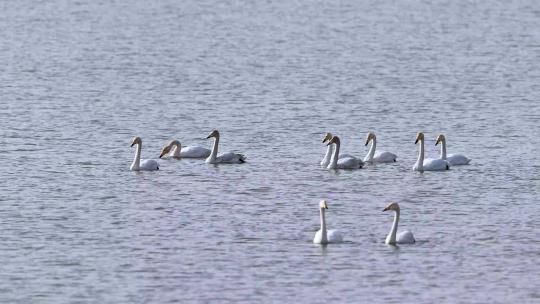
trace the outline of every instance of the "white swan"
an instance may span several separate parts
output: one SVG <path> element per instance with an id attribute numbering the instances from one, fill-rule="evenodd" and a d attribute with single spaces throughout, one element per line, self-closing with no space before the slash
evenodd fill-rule
<path id="1" fill-rule="evenodd" d="M 397 158 L 396 154 L 390 153 L 392 152 L 382 151 L 376 151 L 376 137 L 374 133 L 370 132 L 369 132 L 366 139 L 365 146 L 367 146 L 371 140 L 372 144 L 368 153 L 364 159 L 363 161 L 365 162 L 374 163 L 381 163 L 396 162 L 396 158 Z"/>
<path id="2" fill-rule="evenodd" d="M 135 146 L 133 145 L 137 145 L 137 147 L 135 157 L 130 167 L 130 170 L 135 171 L 150 171 L 159 170 L 159 166 L 157 161 L 149 159 L 150 160 L 141 160 L 141 155 L 142 141 L 140 137 L 135 137 L 132 142 L 131 147 Z"/>
<path id="3" fill-rule="evenodd" d="M 333 152 L 333 145 L 327 145 L 327 150 L 325 155 L 323 159 L 320 164 L 321 166 L 325 168 L 329 165 Z M 327 141 L 331 140 L 332 136 L 333 137 L 331 133 L 326 133 L 324 137 L 322 142 L 324 143 Z M 348 154 L 343 154 L 339 155 L 339 158 L 351 157 L 355 157 Z"/>
<path id="4" fill-rule="evenodd" d="M 212 149 L 210 156 L 206 159 L 206 163 L 215 164 L 221 163 L 232 164 L 237 164 L 245 162 L 245 156 L 241 154 L 238 154 L 230 152 L 225 153 L 217 155 L 220 135 L 217 130 L 213 130 L 207 137 L 208 138 L 214 137 L 214 141 Z"/>
<path id="5" fill-rule="evenodd" d="M 385 243 L 390 245 L 401 244 L 411 244 L 415 243 L 415 239 L 412 232 L 407 230 L 397 233 L 400 214 L 400 208 L 398 203 L 390 203 L 387 207 L 383 209 L 383 212 L 391 210 L 395 213 L 393 222 L 391 230 L 386 238 Z"/>
<path id="6" fill-rule="evenodd" d="M 451 166 L 458 165 L 467 165 L 472 160 L 461 154 L 448 154 L 447 156 L 446 149 L 446 142 L 445 137 L 443 134 L 439 134 L 436 140 L 436 145 L 440 143 L 441 143 L 441 156 L 440 158 L 447 161 Z"/>
<path id="7" fill-rule="evenodd" d="M 313 243 L 317 244 L 338 243 L 343 241 L 343 237 L 338 230 L 327 230 L 326 225 L 325 212 L 328 208 L 327 202 L 323 200 L 319 203 L 320 211 L 320 216 L 321 228 L 317 231 L 313 240 Z"/>
<path id="8" fill-rule="evenodd" d="M 326 169 L 358 169 L 362 168 L 363 164 L 362 160 L 358 159 L 354 157 L 347 157 L 339 158 L 340 140 L 338 136 L 333 136 L 331 140 L 329 141 L 327 145 L 335 144 L 335 149 L 330 162 Z"/>
<path id="9" fill-rule="evenodd" d="M 448 170 L 450 166 L 446 160 L 440 159 L 424 159 L 424 133 L 419 132 L 416 137 L 415 145 L 420 141 L 419 155 L 417 161 L 413 167 L 413 170 L 422 172 L 425 171 L 439 171 Z"/>
<path id="10" fill-rule="evenodd" d="M 169 154 L 169 157 L 176 158 L 206 158 L 210 155 L 211 151 L 206 148 L 198 146 L 188 146 L 182 148 L 180 142 L 177 140 L 172 140 L 161 150 L 160 157 L 161 158 L 167 154 Z"/>

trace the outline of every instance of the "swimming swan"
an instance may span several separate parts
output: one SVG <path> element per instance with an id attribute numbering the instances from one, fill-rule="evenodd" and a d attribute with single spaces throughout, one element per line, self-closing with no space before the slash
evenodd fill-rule
<path id="1" fill-rule="evenodd" d="M 137 145 L 136 153 L 133 162 L 130 167 L 130 170 L 135 171 L 150 171 L 159 170 L 159 166 L 157 161 L 149 159 L 150 160 L 141 160 L 141 155 L 142 141 L 140 137 L 135 137 L 132 142 L 131 147 L 135 145 Z"/>
<path id="2" fill-rule="evenodd" d="M 397 158 L 396 154 L 390 153 L 392 152 L 382 151 L 376 151 L 376 137 L 374 133 L 370 132 L 369 132 L 366 139 L 365 146 L 367 146 L 371 140 L 372 144 L 368 153 L 364 159 L 363 161 L 365 162 L 374 163 L 383 163 L 396 162 L 396 158 Z"/>
<path id="3" fill-rule="evenodd" d="M 182 148 L 180 142 L 177 140 L 172 140 L 162 149 L 159 157 L 161 158 L 169 153 L 169 157 L 176 158 L 176 159 L 181 158 L 206 158 L 210 155 L 211 151 L 206 148 L 198 146 L 188 146 Z"/>
<path id="4" fill-rule="evenodd" d="M 424 159 L 424 133 L 419 132 L 416 137 L 415 145 L 420 141 L 419 155 L 417 161 L 413 167 L 413 170 L 422 172 L 425 171 L 439 171 L 448 170 L 450 166 L 449 166 L 448 162 L 442 159 Z"/>
<path id="5" fill-rule="evenodd" d="M 323 159 L 320 164 L 321 166 L 325 168 L 329 165 L 333 152 L 333 145 L 327 145 L 327 150 L 325 155 Z M 326 133 L 324 137 L 322 142 L 324 143 L 327 141 L 332 140 L 330 139 L 334 136 L 330 133 Z M 355 157 L 348 154 L 343 154 L 339 155 L 339 158 L 350 157 Z"/>
<path id="6" fill-rule="evenodd" d="M 220 135 L 217 130 L 213 130 L 207 137 L 208 138 L 214 137 L 214 141 L 212 149 L 210 156 L 206 159 L 206 163 L 215 164 L 223 163 L 226 164 L 239 164 L 245 162 L 245 156 L 241 154 L 238 154 L 230 152 L 225 153 L 217 155 Z"/>
<path id="7" fill-rule="evenodd" d="M 343 241 L 343 237 L 338 230 L 327 230 L 325 216 L 325 212 L 328 208 L 327 202 L 324 200 L 322 200 L 319 205 L 320 209 L 320 216 L 321 228 L 317 231 L 313 240 L 313 243 L 317 244 L 338 243 Z"/>
<path id="8" fill-rule="evenodd" d="M 340 148 L 340 140 L 338 136 L 333 136 L 331 140 L 329 141 L 327 145 L 335 144 L 335 149 L 331 160 L 326 169 L 358 169 L 362 168 L 363 164 L 362 160 L 358 159 L 354 157 L 346 157 L 340 158 L 338 157 Z"/>
<path id="9" fill-rule="evenodd" d="M 440 158 L 447 161 L 451 166 L 458 165 L 467 165 L 472 160 L 461 154 L 451 154 L 447 155 L 446 152 L 446 142 L 445 137 L 443 134 L 439 134 L 436 140 L 436 145 L 440 143 L 441 143 L 441 156 Z"/>
<path id="10" fill-rule="evenodd" d="M 400 214 L 400 208 L 398 203 L 390 203 L 387 207 L 383 209 L 383 212 L 388 210 L 394 211 L 395 215 L 394 214 L 394 219 L 391 230 L 386 238 L 385 243 L 390 245 L 401 244 L 411 244 L 415 243 L 415 239 L 412 232 L 407 230 L 397 233 Z"/>

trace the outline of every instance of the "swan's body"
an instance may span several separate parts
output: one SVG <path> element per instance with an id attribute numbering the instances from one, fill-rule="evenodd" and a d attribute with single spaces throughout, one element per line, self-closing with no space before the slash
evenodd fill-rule
<path id="1" fill-rule="evenodd" d="M 136 145 L 137 145 L 135 156 L 135 157 L 130 167 L 130 170 L 135 171 L 150 171 L 159 170 L 159 166 L 157 161 L 149 159 L 150 160 L 141 160 L 141 156 L 142 142 L 141 138 L 137 137 L 135 137 L 132 142 L 131 146 Z"/>
<path id="2" fill-rule="evenodd" d="M 333 153 L 334 149 L 334 145 L 327 145 L 327 150 L 325 155 L 320 164 L 322 167 L 327 168 L 330 163 Z M 326 133 L 324 138 L 322 142 L 324 143 L 327 141 L 331 140 L 332 136 L 333 137 L 331 133 Z M 340 156 L 339 154 L 339 159 L 344 158 L 354 158 L 354 156 L 347 154 L 341 154 Z"/>
<path id="3" fill-rule="evenodd" d="M 417 161 L 413 167 L 413 170 L 422 172 L 425 171 L 441 171 L 448 170 L 450 167 L 447 161 L 442 159 L 424 159 L 424 133 L 418 133 L 416 139 L 415 143 L 420 142 L 419 155 Z"/>
<path id="4" fill-rule="evenodd" d="M 440 158 L 447 161 L 451 166 L 460 165 L 467 165 L 472 160 L 461 154 L 448 154 L 447 156 L 446 149 L 446 142 L 445 137 L 443 134 L 439 134 L 437 138 L 436 145 L 441 142 L 441 156 Z"/>
<path id="5" fill-rule="evenodd" d="M 214 130 L 207 138 L 214 137 L 214 141 L 211 153 L 206 160 L 207 163 L 214 164 L 239 164 L 245 162 L 245 156 L 241 154 L 238 154 L 230 152 L 224 153 L 217 156 L 218 151 L 218 147 L 219 141 L 220 136 L 218 131 Z"/>
<path id="6" fill-rule="evenodd" d="M 331 140 L 329 141 L 328 145 L 335 144 L 335 149 L 329 164 L 328 163 L 327 169 L 358 169 L 362 168 L 363 164 L 362 160 L 351 156 L 349 157 L 339 157 L 340 144 L 340 140 L 338 136 L 333 136 Z"/>
<path id="7" fill-rule="evenodd" d="M 390 245 L 401 244 L 411 244 L 415 243 L 415 239 L 413 233 L 407 230 L 402 232 L 398 233 L 398 226 L 400 214 L 400 209 L 398 203 L 392 203 L 382 210 L 385 211 L 391 210 L 394 211 L 394 220 L 390 231 L 385 240 L 385 243 Z"/>
<path id="8" fill-rule="evenodd" d="M 376 151 L 376 137 L 374 133 L 370 132 L 369 132 L 367 136 L 367 137 L 365 145 L 367 146 L 371 140 L 372 144 L 368 153 L 364 159 L 364 162 L 375 163 L 383 163 L 396 162 L 397 156 L 396 154 L 390 152 L 384 151 Z"/>
<path id="9" fill-rule="evenodd" d="M 326 201 L 320 201 L 320 214 L 321 228 L 317 231 L 313 240 L 313 243 L 317 244 L 338 243 L 343 241 L 343 237 L 338 230 L 328 230 L 326 226 L 325 211 L 328 209 Z"/>
<path id="10" fill-rule="evenodd" d="M 208 149 L 203 147 L 197 146 L 192 146 L 182 147 L 178 140 L 173 140 L 166 145 L 161 151 L 160 159 L 161 158 L 168 153 L 170 158 L 207 158 L 212 152 Z"/>

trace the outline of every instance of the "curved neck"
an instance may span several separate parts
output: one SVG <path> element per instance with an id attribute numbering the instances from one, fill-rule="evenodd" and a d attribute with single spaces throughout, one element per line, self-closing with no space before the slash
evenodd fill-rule
<path id="1" fill-rule="evenodd" d="M 329 163 L 332 156 L 333 149 L 333 145 L 329 145 L 328 144 L 326 153 L 322 161 L 321 160 L 321 165 L 323 166 L 327 166 Z"/>
<path id="2" fill-rule="evenodd" d="M 330 165 L 330 169 L 335 169 L 337 166 L 337 162 L 339 157 L 340 143 L 339 141 L 335 143 L 335 148 L 331 161 Z"/>
<path id="3" fill-rule="evenodd" d="M 400 215 L 400 211 L 398 209 L 397 211 L 393 211 L 395 212 L 394 219 L 391 229 L 386 239 L 386 243 L 389 244 L 394 244 L 396 243 L 396 239 L 398 227 L 398 224 Z"/>
<path id="4" fill-rule="evenodd" d="M 174 146 L 174 151 L 171 153 L 173 157 L 179 158 L 180 157 L 181 145 L 180 143 L 176 142 L 174 144 L 175 148 Z"/>
<path id="5" fill-rule="evenodd" d="M 424 151 L 424 139 L 420 140 L 419 153 L 419 155 L 417 161 L 417 165 L 418 171 L 423 171 L 424 152 Z"/>
<path id="6" fill-rule="evenodd" d="M 131 170 L 138 171 L 140 168 L 141 150 L 142 143 L 138 143 L 137 145 L 134 159 L 130 168 Z"/>
<path id="7" fill-rule="evenodd" d="M 374 161 L 373 160 L 373 159 L 376 149 L 376 139 L 374 136 L 371 141 L 372 143 L 369 151 L 367 157 L 366 157 L 368 162 Z"/>
<path id="8" fill-rule="evenodd" d="M 441 159 L 445 160 L 447 159 L 446 144 L 445 140 L 443 139 L 441 143 Z"/>
<path id="9" fill-rule="evenodd" d="M 214 161 L 216 159 L 218 151 L 219 137 L 220 136 L 216 136 L 215 138 L 214 136 L 214 141 L 211 154 L 210 153 L 209 160 L 210 162 Z"/>
<path id="10" fill-rule="evenodd" d="M 324 208 L 320 208 L 320 218 L 321 226 L 320 231 L 321 229 L 321 243 L 326 243 L 328 242 L 327 235 L 327 231 L 325 217 L 325 210 Z"/>

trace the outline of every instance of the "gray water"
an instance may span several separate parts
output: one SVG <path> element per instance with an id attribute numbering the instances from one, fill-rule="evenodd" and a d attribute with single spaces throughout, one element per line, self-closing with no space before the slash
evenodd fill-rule
<path id="1" fill-rule="evenodd" d="M 2 159 L 0 187 L 0 301 L 7 303 L 187 303 L 293 303 L 384 303 L 539 303 L 540 247 L 538 153 L 540 142 L 540 6 L 537 1 L 352 1 L 163 1 L 5 1 L 0 4 L 0 155 Z M 160 171 L 137 173 L 128 170 L 135 150 L 129 146 L 134 135 L 143 138 L 143 158 L 157 158 L 160 149 L 169 139 L 210 147 L 211 141 L 202 139 L 213 129 L 221 130 L 220 150 L 245 153 L 247 164 L 211 166 L 199 160 L 160 160 Z M 398 153 L 398 163 L 333 173 L 318 167 L 326 149 L 321 142 L 325 131 L 342 137 L 342 152 L 364 156 L 368 149 L 362 144 L 368 130 L 377 132 L 379 148 Z M 473 160 L 469 166 L 455 167 L 447 172 L 412 172 L 418 150 L 413 141 L 418 130 L 426 133 L 428 157 L 436 157 L 435 135 L 446 134 L 449 153 L 464 153 Z M 401 228 L 413 230 L 418 243 L 396 247 L 383 244 L 393 217 L 380 211 L 392 200 L 401 203 Z M 328 223 L 345 234 L 346 243 L 323 246 L 311 244 L 319 225 L 318 200 L 329 200 Z"/>

